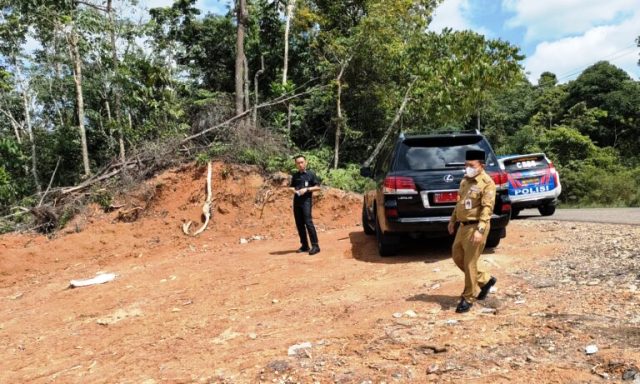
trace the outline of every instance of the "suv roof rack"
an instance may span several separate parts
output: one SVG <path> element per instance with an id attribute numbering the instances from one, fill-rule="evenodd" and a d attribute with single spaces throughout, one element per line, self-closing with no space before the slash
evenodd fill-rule
<path id="1" fill-rule="evenodd" d="M 450 130 L 446 130 L 436 131 L 431 134 L 475 134 L 479 135 L 481 134 L 480 130 L 476 129 L 468 130 L 456 130 L 448 129 Z"/>
<path id="2" fill-rule="evenodd" d="M 447 130 L 430 132 L 422 133 L 412 133 L 408 134 L 402 131 L 399 136 L 399 140 L 404 140 L 409 137 L 422 137 L 429 136 L 452 135 L 483 135 L 477 128 L 473 130 Z"/>

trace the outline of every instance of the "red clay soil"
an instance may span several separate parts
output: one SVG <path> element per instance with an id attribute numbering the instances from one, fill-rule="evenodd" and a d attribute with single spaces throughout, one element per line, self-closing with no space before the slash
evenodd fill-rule
<path id="1" fill-rule="evenodd" d="M 114 202 L 125 206 L 108 214 L 94 206 L 52 238 L 31 234 L 12 234 L 0 236 L 0 383 L 178 383 L 201 382 L 249 383 L 262 382 L 299 383 L 426 382 L 587 382 L 599 380 L 581 351 L 570 350 L 556 359 L 539 341 L 558 330 L 546 328 L 531 313 L 549 310 L 549 297 L 533 295 L 526 305 L 512 304 L 511 295 L 529 291 L 528 284 L 511 273 L 560 252 L 564 244 L 552 243 L 533 248 L 530 223 L 513 222 L 500 248 L 483 256 L 483 264 L 500 279 L 492 305 L 498 312 L 483 312 L 483 306 L 476 305 L 470 314 L 458 315 L 453 312 L 464 278 L 450 260 L 448 245 L 426 240 L 410 243 L 399 258 L 379 258 L 374 238 L 364 235 L 360 226 L 361 196 L 327 188 L 315 196 L 314 215 L 323 252 L 315 256 L 294 253 L 299 246 L 291 212 L 291 197 L 283 174 L 265 178 L 252 168 L 217 163 L 214 167 L 212 223 L 198 238 L 182 234 L 181 223 L 192 219 L 198 227 L 205 194 L 206 167 L 187 166 L 163 173 L 133 193 Z M 69 280 L 94 277 L 97 272 L 116 272 L 116 280 L 100 285 L 69 289 Z M 611 348 L 607 353 L 619 359 L 637 358 L 637 352 Z M 313 346 L 288 357 L 289 346 L 308 341 Z M 570 336 L 577 346 L 591 342 L 584 334 Z M 140 212 L 133 219 L 121 212 Z M 135 221 L 121 222 L 123 216 Z"/>

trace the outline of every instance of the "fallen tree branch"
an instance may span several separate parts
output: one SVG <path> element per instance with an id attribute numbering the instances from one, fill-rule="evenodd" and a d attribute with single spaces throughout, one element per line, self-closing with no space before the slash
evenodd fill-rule
<path id="1" fill-rule="evenodd" d="M 227 125 L 235 121 L 243 118 L 252 113 L 252 108 L 227 120 L 212 127 L 205 129 L 202 131 L 187 137 L 179 143 L 183 144 L 201 136 L 212 131 Z M 313 87 L 305 91 L 286 97 L 282 96 L 271 101 L 263 103 L 255 107 L 256 110 L 259 109 L 276 105 L 284 103 L 288 101 L 305 95 L 317 90 L 328 87 L 325 85 L 323 86 Z"/>
<path id="2" fill-rule="evenodd" d="M 202 208 L 202 212 L 205 218 L 205 223 L 191 236 L 196 236 L 203 232 L 207 228 L 210 218 L 211 213 L 212 191 L 211 185 L 212 173 L 212 163 L 210 162 L 208 163 L 207 184 L 207 198 Z M 192 221 L 189 221 L 183 224 L 183 231 L 186 235 L 190 235 L 189 231 Z"/>
<path id="3" fill-rule="evenodd" d="M 82 183 L 76 186 L 63 189 L 59 192 L 63 195 L 66 195 L 75 192 L 80 191 L 94 184 L 103 180 L 108 179 L 120 173 L 125 169 L 133 168 L 138 165 L 137 161 L 130 161 L 123 164 L 121 163 L 117 165 L 123 165 L 122 167 L 107 173 L 100 176 L 89 179 Z M 110 169 L 111 167 L 106 168 Z"/>
<path id="4" fill-rule="evenodd" d="M 393 131 L 395 126 L 400 119 L 408 102 L 411 89 L 417 80 L 416 76 L 409 84 L 401 104 L 392 121 L 388 127 L 382 139 L 378 143 L 371 155 L 363 164 L 364 167 L 369 167 L 373 161 L 377 156 L 381 150 L 384 144 Z"/>
<path id="5" fill-rule="evenodd" d="M 45 198 L 51 187 L 56 174 L 58 168 L 60 163 L 61 157 L 58 157 L 56 166 L 53 172 L 46 190 L 45 191 L 42 196 L 38 204 L 38 207 L 41 206 Z"/>

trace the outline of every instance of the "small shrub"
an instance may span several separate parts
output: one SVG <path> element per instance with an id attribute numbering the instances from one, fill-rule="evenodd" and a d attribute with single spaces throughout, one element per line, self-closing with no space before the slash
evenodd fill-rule
<path id="1" fill-rule="evenodd" d="M 104 210 L 108 210 L 110 206 L 111 206 L 113 201 L 113 197 L 109 191 L 105 189 L 101 189 L 96 191 L 92 194 L 92 202 L 96 203 L 97 204 Z"/>
<path id="2" fill-rule="evenodd" d="M 211 159 L 208 152 L 204 152 L 206 153 L 200 153 L 197 155 L 196 156 L 195 160 L 197 165 L 200 166 L 206 165 Z"/>

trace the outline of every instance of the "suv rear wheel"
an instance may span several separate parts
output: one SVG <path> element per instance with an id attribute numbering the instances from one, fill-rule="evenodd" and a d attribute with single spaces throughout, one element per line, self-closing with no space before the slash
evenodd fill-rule
<path id="1" fill-rule="evenodd" d="M 393 256 L 397 253 L 397 249 L 396 244 L 392 243 L 390 236 L 383 234 L 379 224 L 379 222 L 376 213 L 375 218 L 375 230 L 378 248 L 379 253 L 381 257 Z M 375 209 L 374 212 L 377 213 Z"/>
<path id="2" fill-rule="evenodd" d="M 487 239 L 485 247 L 488 248 L 494 248 L 498 246 L 501 240 L 501 235 L 500 231 L 490 231 L 488 236 Z"/>
<path id="3" fill-rule="evenodd" d="M 554 214 L 556 209 L 556 207 L 552 205 L 542 205 L 544 206 L 539 206 L 538 209 L 541 215 L 544 216 L 550 216 Z"/>
<path id="4" fill-rule="evenodd" d="M 369 221 L 366 212 L 366 206 L 367 205 L 363 204 L 362 215 L 362 226 L 365 234 L 368 235 L 373 235 L 376 233 L 375 229 L 372 229 L 369 223 Z"/>

